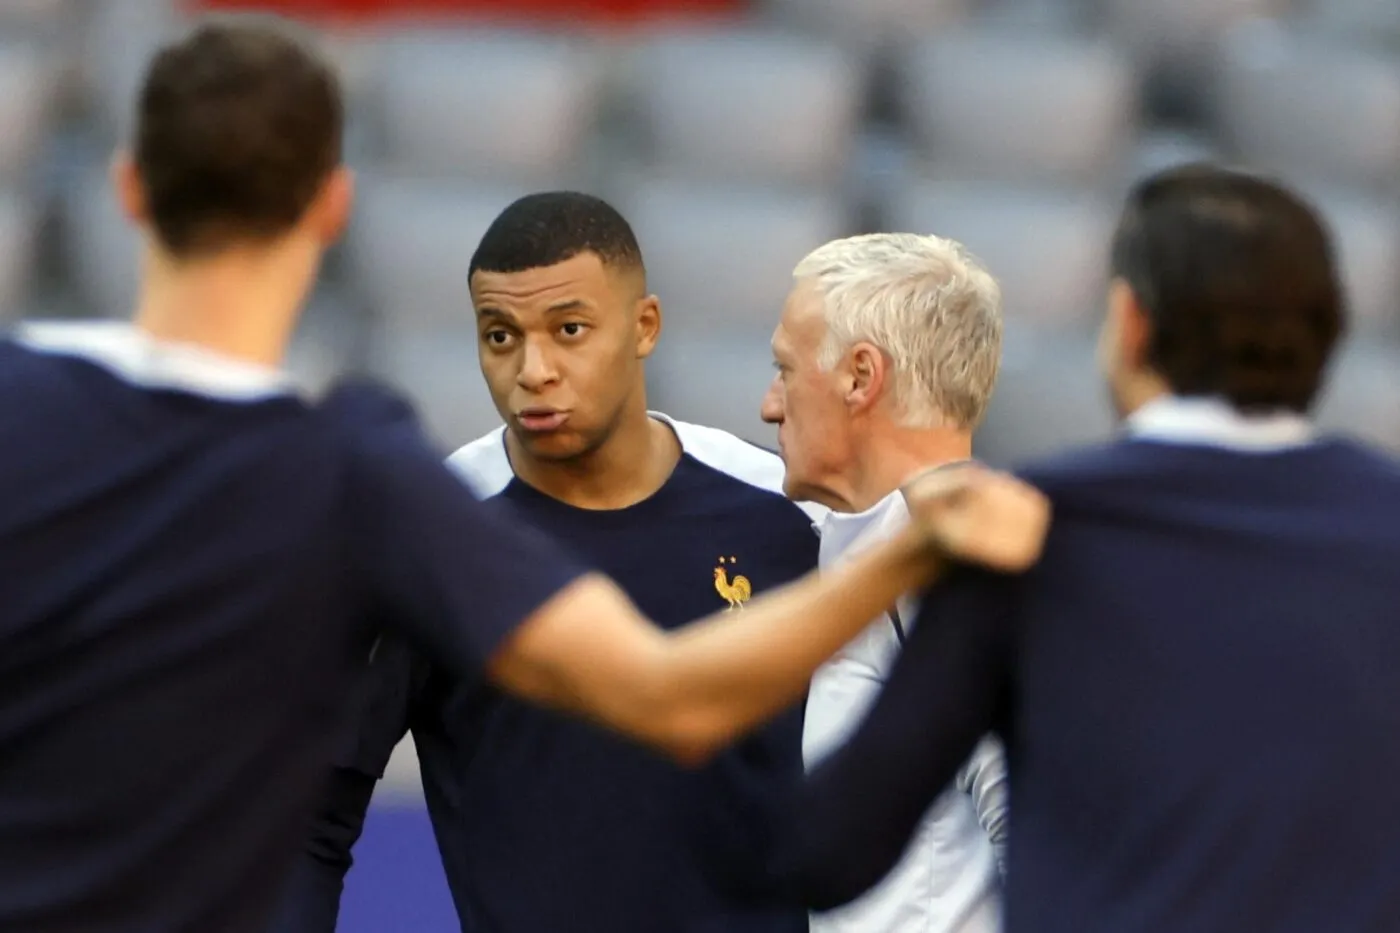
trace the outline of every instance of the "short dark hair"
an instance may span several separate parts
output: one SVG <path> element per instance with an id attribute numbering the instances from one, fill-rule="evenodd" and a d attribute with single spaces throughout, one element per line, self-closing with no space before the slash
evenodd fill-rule
<path id="1" fill-rule="evenodd" d="M 268 241 L 288 232 L 304 214 L 341 158 L 343 105 L 335 71 L 274 18 L 243 16 L 210 20 L 181 40 L 162 48 L 151 61 L 139 94 L 134 147 L 135 163 L 145 189 L 149 219 L 161 244 L 176 256 L 185 257 L 217 251 L 239 241 Z"/>
<path id="2" fill-rule="evenodd" d="M 1152 324 L 1148 361 L 1178 395 L 1221 395 L 1240 410 L 1287 409 L 1306 412 L 1319 391 L 1330 355 L 1344 328 L 1345 304 L 1328 232 L 1316 212 L 1299 197 L 1278 184 L 1250 174 L 1209 165 L 1190 165 L 1161 172 L 1138 183 L 1130 194 L 1112 248 L 1112 273 L 1127 283 Z"/>
<path id="3" fill-rule="evenodd" d="M 631 226 L 613 206 L 598 197 L 571 191 L 552 191 L 528 195 L 513 202 L 493 222 L 484 235 L 470 262 L 469 277 L 479 271 L 510 273 L 555 265 L 587 252 L 595 253 L 605 265 L 616 269 L 644 271 L 641 251 Z"/>

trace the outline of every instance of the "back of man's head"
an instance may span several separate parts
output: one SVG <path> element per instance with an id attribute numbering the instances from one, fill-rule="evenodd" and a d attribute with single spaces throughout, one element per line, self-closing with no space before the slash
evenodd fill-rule
<path id="1" fill-rule="evenodd" d="M 1112 273 L 1128 285 L 1151 327 L 1146 361 L 1177 395 L 1220 396 L 1240 410 L 1309 409 L 1320 387 L 1328 360 L 1344 326 L 1344 300 L 1328 234 L 1315 211 L 1283 186 L 1248 174 L 1209 166 L 1186 166 L 1148 177 L 1131 191 L 1112 249 Z"/>
<path id="2" fill-rule="evenodd" d="M 341 159 L 343 108 L 338 81 L 332 69 L 287 30 L 264 17 L 240 17 L 204 23 L 183 39 L 161 49 L 152 60 L 139 94 L 132 154 L 143 190 L 145 216 L 162 247 L 176 258 L 194 258 L 238 244 L 271 241 L 291 231 L 312 204 Z"/>
<path id="3" fill-rule="evenodd" d="M 624 217 L 606 201 L 590 195 L 567 190 L 532 194 L 519 199 L 506 208 L 488 228 L 471 260 L 469 272 L 513 273 L 553 266 L 585 253 L 595 253 L 605 266 L 615 271 L 644 272 L 642 254 L 633 230 Z"/>

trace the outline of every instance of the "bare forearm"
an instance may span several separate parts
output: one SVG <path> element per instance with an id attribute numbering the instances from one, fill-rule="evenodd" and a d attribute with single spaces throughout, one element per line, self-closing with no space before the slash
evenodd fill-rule
<path id="1" fill-rule="evenodd" d="M 722 612 L 667 635 L 652 625 L 614 584 L 600 577 L 583 578 L 553 598 L 525 623 L 493 659 L 489 675 L 502 687 L 522 697 L 598 721 L 685 761 L 697 761 L 793 703 L 802 693 L 814 671 L 906 591 L 928 585 L 937 573 L 938 560 L 911 531 L 883 544 L 841 569 L 808 577 L 756 599 L 741 611 Z"/>
<path id="2" fill-rule="evenodd" d="M 695 756 L 709 753 L 799 699 L 815 670 L 905 593 L 929 585 L 937 575 L 939 562 L 912 532 L 891 540 L 842 568 L 812 575 L 754 601 L 742 612 L 720 613 L 672 634 L 664 653 L 663 704 L 674 711 L 675 729 L 692 743 Z"/>

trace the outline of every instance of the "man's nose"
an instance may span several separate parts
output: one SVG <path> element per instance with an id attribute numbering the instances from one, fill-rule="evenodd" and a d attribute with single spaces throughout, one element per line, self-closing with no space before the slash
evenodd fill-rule
<path id="1" fill-rule="evenodd" d="M 784 405 L 780 376 L 775 376 L 761 402 L 760 415 L 764 423 L 781 424 L 784 419 Z"/>
<path id="2" fill-rule="evenodd" d="M 517 381 L 520 386 L 530 391 L 537 391 L 557 380 L 557 372 L 548 354 L 533 341 L 526 340 L 523 352 L 523 358 Z"/>

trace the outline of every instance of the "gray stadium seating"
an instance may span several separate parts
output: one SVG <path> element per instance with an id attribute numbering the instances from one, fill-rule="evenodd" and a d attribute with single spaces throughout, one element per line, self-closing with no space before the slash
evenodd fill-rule
<path id="1" fill-rule="evenodd" d="M 1003 184 L 930 181 L 910 184 L 884 209 L 884 228 L 942 235 L 960 241 L 979 257 L 1001 284 L 1007 321 L 1045 326 L 1072 327 L 1097 318 L 1103 303 L 1108 247 L 1117 218 L 1117 204 L 1091 191 L 1057 187 L 1028 187 Z"/>
<path id="2" fill-rule="evenodd" d="M 1090 331 L 1101 315 L 1108 243 L 1126 184 L 1149 171 L 1226 153 L 1248 166 L 1275 170 L 1313 196 L 1335 230 L 1354 317 L 1354 339 L 1325 403 L 1324 420 L 1400 445 L 1400 1 L 1373 0 L 757 0 L 752 18 L 720 26 L 654 28 L 633 33 L 537 32 L 479 27 L 331 31 L 322 39 L 342 72 L 349 102 L 348 160 L 360 172 L 360 202 L 344 248 L 328 266 L 334 288 L 318 296 L 293 347 L 291 366 L 312 388 L 363 364 L 407 386 L 443 443 L 458 444 L 497 423 L 478 371 L 466 268 L 483 230 L 514 196 L 549 187 L 575 186 L 608 195 L 634 223 L 666 313 L 666 333 L 649 369 L 655 406 L 771 444 L 756 410 L 771 373 L 767 344 L 799 258 L 817 245 L 868 226 L 939 233 L 964 241 L 1003 283 L 1009 334 L 1003 383 L 978 451 L 1011 460 L 1103 434 L 1109 421 L 1091 359 Z M 172 0 L 10 0 L 0 5 L 0 318 L 27 308 L 127 315 L 134 297 L 138 239 L 121 218 L 105 177 L 107 147 L 128 127 L 136 87 L 150 50 L 183 23 Z M 49 297 L 39 235 L 49 189 L 58 197 L 60 274 L 73 295 Z M 74 127 L 64 71 L 74 69 L 91 119 Z"/>
<path id="3" fill-rule="evenodd" d="M 631 58 L 629 88 L 640 115 L 652 161 L 673 172 L 695 178 L 806 183 L 832 182 L 842 177 L 856 130 L 865 78 L 851 57 L 835 45 L 789 34 L 741 30 L 718 30 L 697 32 L 664 31 L 643 41 Z"/>
<path id="4" fill-rule="evenodd" d="M 769 341 L 778 316 L 774 313 L 771 323 L 759 322 L 720 329 L 704 328 L 704 318 L 692 308 L 676 306 L 671 313 L 655 354 L 647 363 L 650 406 L 682 420 L 721 428 L 765 447 L 776 447 L 776 428 L 764 424 L 759 416 L 761 400 L 774 375 Z"/>
<path id="5" fill-rule="evenodd" d="M 1352 326 L 1359 332 L 1375 338 L 1394 338 L 1400 328 L 1400 311 L 1395 301 L 1400 294 L 1400 206 L 1393 197 L 1379 199 L 1344 190 L 1330 190 L 1323 188 L 1310 194 L 1332 229 L 1349 301 Z"/>
<path id="6" fill-rule="evenodd" d="M 1093 0 L 1109 34 L 1122 44 L 1145 74 L 1152 103 L 1175 113 L 1188 113 L 1198 117 L 1207 103 L 1210 76 L 1223 34 L 1239 22 L 1286 12 L 1292 0 L 1097 0 Z"/>
<path id="7" fill-rule="evenodd" d="M 0 32 L 0 126 L 5 129 L 0 135 L 0 177 L 13 181 L 20 180 L 37 162 L 55 121 L 55 110 L 58 103 L 57 82 L 61 76 L 56 58 L 41 42 L 8 39 L 8 33 Z"/>
<path id="8" fill-rule="evenodd" d="M 0 188 L 0 321 L 14 320 L 19 317 L 29 295 L 32 268 L 36 251 L 38 211 L 28 193 L 13 187 Z"/>
<path id="9" fill-rule="evenodd" d="M 858 47 L 866 47 L 913 34 L 924 34 L 944 28 L 966 17 L 977 7 L 977 0 L 760 0 L 774 20 L 802 29 L 815 29 Z"/>
<path id="10" fill-rule="evenodd" d="M 1322 428 L 1362 438 L 1400 453 L 1400 353 L 1394 345 L 1362 339 L 1349 341 L 1340 357 L 1334 364 L 1329 386 L 1320 401 L 1318 419 Z"/>
<path id="11" fill-rule="evenodd" d="M 1124 178 L 1125 188 L 1138 178 L 1177 166 L 1197 162 L 1218 160 L 1220 156 L 1218 148 L 1211 139 L 1203 134 L 1181 130 L 1159 129 L 1145 132 L 1139 136 L 1129 160 L 1128 171 Z"/>
<path id="12" fill-rule="evenodd" d="M 183 22 L 176 13 L 174 0 L 88 0 L 89 5 L 83 10 L 79 82 L 86 95 L 97 126 L 111 137 L 124 138 L 130 128 L 135 99 L 149 56 L 159 45 L 177 32 Z"/>
<path id="13" fill-rule="evenodd" d="M 1318 177 L 1342 183 L 1392 185 L 1400 169 L 1400 60 L 1335 40 L 1299 35 L 1271 24 L 1254 24 L 1232 31 L 1225 46 L 1217 91 L 1217 130 L 1246 162 L 1293 174 Z"/>
<path id="14" fill-rule="evenodd" d="M 672 301 L 704 316 L 705 328 L 723 329 L 756 321 L 765 328 L 775 322 L 791 285 L 791 270 L 812 249 L 847 233 L 850 225 L 843 202 L 824 192 L 794 193 L 769 187 L 703 186 L 682 181 L 629 179 L 627 185 L 618 189 L 613 199 L 636 230 L 648 268 L 651 286 L 665 305 Z"/>
<path id="15" fill-rule="evenodd" d="M 1400 42 L 1400 5 L 1390 0 L 1298 0 L 1299 21 L 1305 28 L 1328 34 L 1355 39 L 1373 41 L 1378 38 L 1392 43 Z"/>
<path id="16" fill-rule="evenodd" d="M 346 373 L 362 369 L 365 362 L 365 311 L 332 288 L 322 287 L 309 301 L 289 350 L 285 368 L 305 390 L 318 395 Z"/>
<path id="17" fill-rule="evenodd" d="M 1053 453 L 1069 446 L 1106 440 L 1112 432 L 1113 420 L 1107 393 L 1095 363 L 1095 340 L 1088 335 L 1074 336 L 1007 323 L 1003 361 L 996 391 L 986 419 L 974 442 L 975 455 L 997 466 L 1008 466 Z"/>
<path id="18" fill-rule="evenodd" d="M 903 62 L 905 109 L 909 126 L 937 170 L 956 174 L 1022 180 L 1089 181 L 1115 170 L 1128 152 L 1136 116 L 1136 81 L 1130 62 L 1109 43 L 1097 40 L 1020 32 L 965 30 L 941 34 L 918 46 Z"/>
<path id="19" fill-rule="evenodd" d="M 574 173 L 599 112 L 602 71 L 597 51 L 575 39 L 512 32 L 463 30 L 396 34 L 386 38 L 379 60 L 377 113 L 384 140 L 386 165 L 397 171 L 518 181 L 534 185 L 557 184 Z"/>
<path id="20" fill-rule="evenodd" d="M 426 429 L 446 453 L 501 424 L 479 370 L 475 325 L 469 319 L 458 323 L 445 323 L 414 329 L 400 329 L 382 334 L 370 354 L 369 363 L 371 370 L 408 394 L 415 404 Z"/>
<path id="21" fill-rule="evenodd" d="M 361 179 L 359 208 L 346 238 L 345 260 L 365 300 L 375 309 L 385 327 L 413 329 L 445 323 L 452 324 L 472 321 L 468 276 L 468 263 L 486 229 L 498 214 L 525 190 L 400 176 L 378 175 Z"/>
<path id="22" fill-rule="evenodd" d="M 136 232 L 125 222 L 108 180 L 107 165 L 95 162 L 80 173 L 64 193 L 61 206 L 66 263 L 78 298 L 88 312 L 103 316 L 124 316 L 130 313 L 136 292 L 140 241 Z"/>

